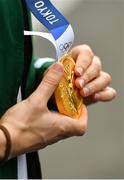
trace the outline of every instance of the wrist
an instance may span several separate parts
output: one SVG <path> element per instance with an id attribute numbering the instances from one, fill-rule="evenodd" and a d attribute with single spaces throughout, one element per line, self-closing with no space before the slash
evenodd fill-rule
<path id="1" fill-rule="evenodd" d="M 10 136 L 11 142 L 11 151 L 10 151 L 8 159 L 10 159 L 14 157 L 18 154 L 18 149 L 20 148 L 18 143 L 20 136 L 18 131 L 17 128 L 16 128 L 9 123 L 5 121 L 6 122 L 2 121 L 1 125 L 5 127 L 8 131 Z M 5 147 L 6 149 L 6 145 L 5 143 Z"/>
<path id="2" fill-rule="evenodd" d="M 10 134 L 7 128 L 1 124 L 0 125 L 0 131 L 1 129 L 6 139 L 6 144 L 5 142 L 6 146 L 3 145 L 5 144 L 2 144 L 3 148 L 2 151 L 4 154 L 4 155 L 0 161 L 0 166 L 4 164 L 9 158 L 11 151 L 11 139 Z M 5 153 L 3 149 L 5 148 Z"/>
<path id="3" fill-rule="evenodd" d="M 6 148 L 6 138 L 2 130 L 0 130 L 0 159 L 1 161 L 4 157 Z"/>

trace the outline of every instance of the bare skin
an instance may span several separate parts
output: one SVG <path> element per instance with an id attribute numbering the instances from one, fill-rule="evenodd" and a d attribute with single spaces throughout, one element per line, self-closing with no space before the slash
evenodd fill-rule
<path id="1" fill-rule="evenodd" d="M 6 127 L 10 133 L 11 137 L 12 144 L 12 148 L 11 153 L 9 159 L 23 153 L 29 152 L 41 149 L 60 140 L 74 136 L 83 136 L 87 129 L 87 122 L 88 116 L 86 107 L 84 106 L 81 116 L 79 120 L 75 120 L 69 117 L 50 111 L 47 106 L 47 103 L 53 94 L 55 90 L 63 75 L 63 66 L 59 63 L 55 64 L 48 70 L 39 86 L 32 95 L 25 100 L 17 104 L 8 110 L 1 119 L 0 123 Z M 116 95 L 116 91 L 112 88 L 108 87 L 111 81 L 110 75 L 102 71 L 101 61 L 98 57 L 94 55 L 90 47 L 86 45 L 82 45 L 76 47 L 72 49 L 71 53 L 72 57 L 76 60 L 75 74 L 77 78 L 75 83 L 87 104 L 91 104 L 97 101 L 109 101 L 113 99 Z M 6 140 L 2 131 L 0 129 L 0 160 L 4 156 L 6 144 Z"/>
<path id="2" fill-rule="evenodd" d="M 87 45 L 81 45 L 73 48 L 70 53 L 73 58 L 77 60 L 76 61 L 75 73 L 77 76 L 76 82 L 75 83 L 76 85 L 79 89 L 81 94 L 85 101 L 85 104 L 91 104 L 98 101 L 104 101 L 102 102 L 109 101 L 110 101 L 115 98 L 117 93 L 116 93 L 115 89 L 114 89 L 110 87 L 111 79 L 112 79 L 110 75 L 102 70 L 102 66 L 100 58 L 94 54 L 91 48 Z"/>

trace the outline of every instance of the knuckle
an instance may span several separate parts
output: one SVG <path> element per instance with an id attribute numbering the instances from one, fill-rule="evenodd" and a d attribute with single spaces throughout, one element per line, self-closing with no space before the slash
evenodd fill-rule
<path id="1" fill-rule="evenodd" d="M 60 135 L 66 135 L 68 133 L 69 129 L 68 125 L 69 127 L 69 125 L 65 120 L 65 118 L 63 118 L 62 121 L 55 121 L 56 125 Z"/>
<path id="2" fill-rule="evenodd" d="M 102 69 L 102 65 L 99 57 L 97 56 L 95 56 L 93 60 L 93 62 L 95 66 L 96 69 L 100 71 Z"/>
<path id="3" fill-rule="evenodd" d="M 101 69 L 100 68 L 96 66 L 96 68 L 94 68 L 93 72 L 94 70 L 94 78 L 99 76 L 101 71 Z"/>
<path id="4" fill-rule="evenodd" d="M 113 90 L 113 97 L 114 99 L 117 95 L 117 91 L 115 90 Z"/>
<path id="5" fill-rule="evenodd" d="M 85 55 L 84 57 L 83 55 L 83 59 L 81 63 L 83 68 L 87 69 L 86 68 L 88 67 L 90 67 L 88 66 L 92 64 L 92 58 L 88 57 L 90 56 Z"/>
<path id="6" fill-rule="evenodd" d="M 113 90 L 112 88 L 110 96 L 110 100 L 115 98 L 117 96 L 117 92 L 114 88 Z"/>
<path id="7" fill-rule="evenodd" d="M 90 73 L 86 73 L 83 78 L 84 82 L 87 83 L 90 79 L 91 78 L 91 74 Z"/>
<path id="8" fill-rule="evenodd" d="M 65 123 L 66 124 L 64 124 L 60 126 L 59 127 L 59 132 L 60 136 L 62 139 L 73 136 L 73 133 L 71 128 L 69 126 L 71 125 L 69 125 Z"/>
<path id="9" fill-rule="evenodd" d="M 65 126 L 59 126 L 59 131 L 61 135 L 65 136 L 67 132 L 67 128 L 66 130 Z"/>
<path id="10" fill-rule="evenodd" d="M 87 123 L 84 123 L 80 125 L 79 133 L 78 134 L 79 136 L 83 136 L 87 131 Z"/>
<path id="11" fill-rule="evenodd" d="M 30 109 L 34 112 L 42 112 L 42 111 L 45 107 L 44 103 L 42 102 L 43 103 L 40 102 L 39 104 L 39 100 L 35 99 L 33 99 L 30 97 L 28 98 L 27 98 L 25 102 L 26 102 L 26 103 L 29 108 Z"/>
<path id="12" fill-rule="evenodd" d="M 107 73 L 107 78 L 110 83 L 112 82 L 112 77 L 108 74 Z"/>
<path id="13" fill-rule="evenodd" d="M 85 88 L 86 92 L 84 92 L 86 96 L 88 96 L 94 93 L 95 90 L 93 86 L 91 85 L 86 85 L 88 86 L 85 86 L 84 90 Z"/>
<path id="14" fill-rule="evenodd" d="M 94 55 L 92 50 L 91 47 L 86 44 L 83 44 L 82 47 L 83 50 L 88 52 L 90 55 L 91 56 L 93 57 Z"/>
<path id="15" fill-rule="evenodd" d="M 93 72 L 96 77 L 100 75 L 101 69 L 102 69 L 101 66 L 100 67 L 97 63 L 95 66 L 94 64 L 94 67 L 92 71 L 92 74 Z"/>
<path id="16" fill-rule="evenodd" d="M 50 76 L 45 76 L 42 82 L 44 84 L 48 86 L 49 84 L 50 86 L 53 85 L 51 86 L 56 85 L 57 81 L 57 78 L 51 74 L 51 76 L 49 75 Z"/>
<path id="17" fill-rule="evenodd" d="M 111 74 L 105 73 L 107 72 L 102 72 L 102 75 L 104 79 L 107 83 L 111 83 L 112 79 L 110 75 Z"/>

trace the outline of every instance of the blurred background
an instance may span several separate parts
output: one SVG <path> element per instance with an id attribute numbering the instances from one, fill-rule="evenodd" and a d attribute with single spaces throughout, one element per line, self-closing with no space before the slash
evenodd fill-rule
<path id="1" fill-rule="evenodd" d="M 118 95 L 116 99 L 109 103 L 101 103 L 88 107 L 89 115 L 89 126 L 87 134 L 83 137 L 77 137 L 69 139 L 48 147 L 39 152 L 43 174 L 43 178 L 52 179 L 73 179 L 98 178 L 102 179 L 124 178 L 124 94 L 123 96 L 124 88 L 124 82 L 123 78 L 124 74 L 123 70 L 124 66 L 124 0 L 55 0 L 51 0 L 54 4 L 67 18 L 73 26 L 75 34 L 75 45 L 82 44 L 86 44 L 90 45 L 95 53 L 101 58 L 104 70 L 108 72 L 112 75 L 113 81 L 112 86 L 116 88 Z M 41 57 L 51 57 L 55 58 L 55 51 L 52 45 L 44 39 L 34 37 L 34 55 Z M 33 29 L 39 31 L 45 31 L 44 27 L 33 17 Z"/>

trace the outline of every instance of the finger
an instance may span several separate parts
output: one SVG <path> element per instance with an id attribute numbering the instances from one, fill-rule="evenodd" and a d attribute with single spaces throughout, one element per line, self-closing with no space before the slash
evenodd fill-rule
<path id="1" fill-rule="evenodd" d="M 82 77 L 76 79 L 76 83 L 75 81 L 77 87 L 79 88 L 83 88 L 84 86 L 85 85 L 89 82 L 95 78 L 99 76 L 100 72 L 102 67 L 100 59 L 96 56 L 95 55 L 91 64 L 85 72 Z"/>
<path id="2" fill-rule="evenodd" d="M 87 97 L 94 94 L 95 93 L 96 93 L 106 88 L 111 82 L 111 76 L 108 74 L 104 72 L 101 72 L 99 77 L 94 80 L 86 85 L 80 92 L 82 96 Z"/>
<path id="3" fill-rule="evenodd" d="M 80 125 L 79 130 L 79 134 L 77 135 L 81 136 L 79 135 L 84 135 L 86 133 L 88 126 L 88 114 L 87 109 L 85 105 L 83 105 L 82 111 L 79 119 Z"/>
<path id="4" fill-rule="evenodd" d="M 88 114 L 87 109 L 85 105 L 83 105 L 81 114 L 79 119 L 73 120 L 74 119 L 70 120 L 73 121 L 73 125 L 72 123 L 73 127 L 73 131 L 72 132 L 73 136 L 82 136 L 86 133 L 88 125 Z"/>
<path id="5" fill-rule="evenodd" d="M 117 94 L 116 90 L 110 87 L 108 87 L 102 91 L 97 93 L 93 95 L 93 99 L 97 101 L 105 101 L 103 102 L 108 101 L 109 101 L 113 100 L 116 96 Z"/>
<path id="6" fill-rule="evenodd" d="M 79 119 L 73 119 L 69 117 L 65 116 L 63 117 L 65 118 L 60 119 L 59 117 L 59 121 L 61 121 L 62 119 L 61 128 L 62 128 L 64 137 L 79 136 L 80 136 L 84 135 L 87 129 L 88 119 L 88 115 L 87 108 L 83 105 L 81 114 Z"/>
<path id="7" fill-rule="evenodd" d="M 48 71 L 44 77 L 42 81 L 39 86 L 33 94 L 31 95 L 32 101 L 34 101 L 38 103 L 43 103 L 47 104 L 48 101 L 52 95 L 61 79 L 63 75 L 63 71 L 64 72 L 62 64 L 58 63 L 57 63 L 53 65 Z"/>
<path id="8" fill-rule="evenodd" d="M 86 45 L 82 45 L 80 46 L 75 47 L 77 48 L 72 49 L 71 53 L 72 57 L 76 60 L 75 73 L 78 77 L 79 76 L 83 75 L 83 74 L 89 65 L 91 64 L 93 57 L 94 56 L 92 51 L 90 47 Z"/>

